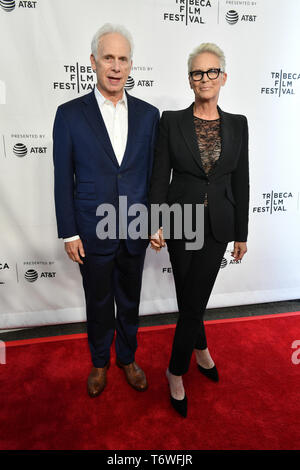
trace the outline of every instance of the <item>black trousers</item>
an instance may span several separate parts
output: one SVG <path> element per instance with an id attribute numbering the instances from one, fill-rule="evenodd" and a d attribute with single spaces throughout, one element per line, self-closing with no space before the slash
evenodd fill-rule
<path id="1" fill-rule="evenodd" d="M 207 344 L 203 320 L 203 316 L 219 270 L 228 243 L 223 243 L 215 240 L 212 234 L 209 218 L 209 207 L 205 207 L 204 212 L 204 246 L 199 250 L 185 250 L 185 240 L 169 240 L 167 244 L 174 277 L 177 299 L 179 315 L 174 336 L 171 356 L 169 366 L 169 371 L 175 375 L 182 375 L 188 371 L 191 357 L 194 348 L 203 350 L 207 348 Z"/>
<path id="2" fill-rule="evenodd" d="M 115 345 L 117 358 L 124 364 L 128 364 L 134 361 L 135 352 L 137 348 L 137 342 L 136 338 L 138 327 L 140 295 L 141 289 L 143 268 L 145 256 L 145 249 L 140 255 L 132 255 L 128 252 L 125 242 L 121 240 L 117 250 L 113 253 L 104 255 L 92 253 L 86 253 L 83 265 L 79 265 L 82 276 L 86 303 L 87 325 L 88 340 L 93 364 L 96 367 L 104 367 L 110 358 L 110 349 L 116 330 L 116 341 Z M 115 304 L 118 309 L 115 313 Z"/>

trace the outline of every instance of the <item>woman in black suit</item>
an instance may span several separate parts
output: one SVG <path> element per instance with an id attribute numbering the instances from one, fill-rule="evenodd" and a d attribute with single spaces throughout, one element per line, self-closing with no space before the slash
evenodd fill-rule
<path id="1" fill-rule="evenodd" d="M 225 61 L 224 55 L 219 47 L 211 43 L 203 43 L 190 56 L 188 62 L 189 82 L 195 96 L 195 101 L 186 109 L 178 111 L 167 111 L 162 113 L 150 188 L 150 204 L 157 204 L 191 204 L 195 211 L 196 204 L 204 204 L 204 243 L 201 249 L 187 249 L 185 238 L 177 239 L 171 236 L 167 244 L 174 277 L 179 314 L 173 341 L 172 352 L 166 375 L 169 381 L 171 404 L 183 416 L 187 416 L 187 397 L 183 386 L 182 375 L 188 371 L 191 356 L 194 350 L 199 371 L 214 381 L 218 380 L 217 368 L 208 350 L 203 322 L 203 315 L 216 279 L 228 241 L 234 241 L 234 250 L 232 254 L 235 260 L 241 260 L 247 250 L 249 194 L 248 147 L 248 128 L 246 116 L 223 112 L 217 104 L 221 87 L 226 84 Z M 165 245 L 163 229 L 154 229 L 150 238 L 151 247 L 158 251 Z"/>

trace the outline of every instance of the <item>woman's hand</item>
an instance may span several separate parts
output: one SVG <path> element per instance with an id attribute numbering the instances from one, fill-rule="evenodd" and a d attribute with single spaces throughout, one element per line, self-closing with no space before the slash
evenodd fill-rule
<path id="1" fill-rule="evenodd" d="M 247 243 L 245 242 L 234 242 L 234 251 L 230 254 L 233 256 L 235 261 L 241 260 L 247 251 Z"/>
<path id="2" fill-rule="evenodd" d="M 151 248 L 155 250 L 156 252 L 160 251 L 161 248 L 165 246 L 165 239 L 164 241 L 162 226 L 156 233 L 150 236 L 150 244 Z"/>

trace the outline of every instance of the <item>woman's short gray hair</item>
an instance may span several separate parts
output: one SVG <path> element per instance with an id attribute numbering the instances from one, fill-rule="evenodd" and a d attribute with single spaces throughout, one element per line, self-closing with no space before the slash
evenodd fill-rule
<path id="1" fill-rule="evenodd" d="M 212 43 L 203 43 L 196 47 L 193 51 L 189 56 L 188 61 L 188 72 L 190 72 L 191 71 L 192 63 L 195 58 L 195 57 L 204 52 L 209 52 L 215 55 L 219 58 L 221 70 L 225 73 L 225 68 L 226 64 L 225 60 L 225 56 L 223 52 L 216 44 Z"/>
<path id="2" fill-rule="evenodd" d="M 133 40 L 131 35 L 129 31 L 123 26 L 122 25 L 106 23 L 97 31 L 93 37 L 91 44 L 91 50 L 92 54 L 95 58 L 96 59 L 97 58 L 98 48 L 99 42 L 102 37 L 103 36 L 110 33 L 118 33 L 127 39 L 129 43 L 130 47 L 130 58 L 132 58 L 134 45 L 133 44 Z"/>

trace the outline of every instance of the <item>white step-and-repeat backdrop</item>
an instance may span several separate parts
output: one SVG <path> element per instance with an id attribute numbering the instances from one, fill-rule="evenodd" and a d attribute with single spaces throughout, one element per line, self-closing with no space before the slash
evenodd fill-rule
<path id="1" fill-rule="evenodd" d="M 104 22 L 122 23 L 132 32 L 135 45 L 129 93 L 155 105 L 161 110 L 186 108 L 194 99 L 187 80 L 187 56 L 200 42 L 215 42 L 224 50 L 227 62 L 228 81 L 221 93 L 219 105 L 223 110 L 246 115 L 249 121 L 251 189 L 248 252 L 242 262 L 234 263 L 231 256 L 232 244 L 228 246 L 214 290 L 208 306 L 217 307 L 299 298 L 300 294 L 300 184 L 299 122 L 300 88 L 300 4 L 299 0 L 138 0 L 42 0 L 28 1 L 0 0 L 0 311 L 0 328 L 15 328 L 27 326 L 85 321 L 84 297 L 78 266 L 67 258 L 62 241 L 57 239 L 53 194 L 52 131 L 57 105 L 91 91 L 95 80 L 89 61 L 91 37 Z M 140 315 L 177 311 L 177 307 L 170 263 L 166 249 L 158 255 L 148 248 L 144 273 Z"/>

